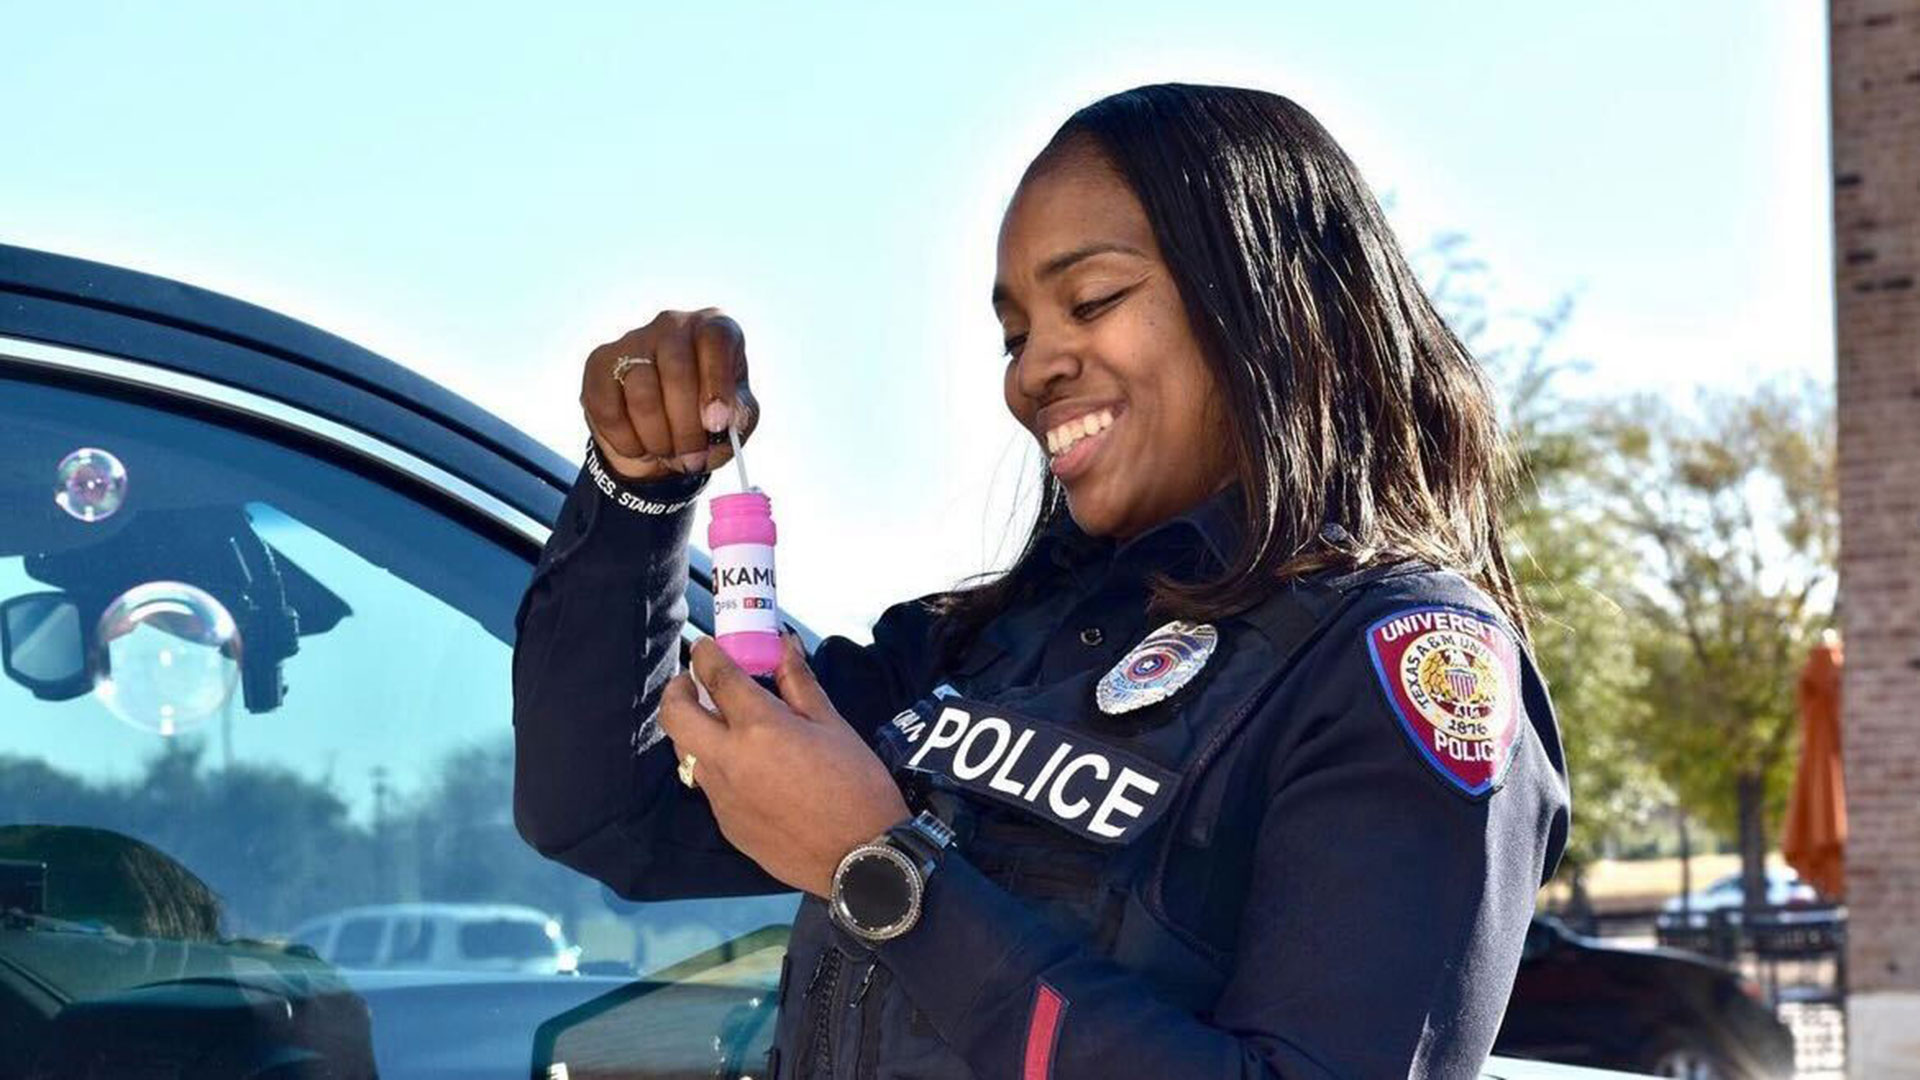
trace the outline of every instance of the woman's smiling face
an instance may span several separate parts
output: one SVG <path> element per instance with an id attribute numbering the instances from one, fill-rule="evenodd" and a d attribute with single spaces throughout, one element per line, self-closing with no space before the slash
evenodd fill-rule
<path id="1" fill-rule="evenodd" d="M 1022 181 L 1001 225 L 993 303 L 1009 349 L 1004 388 L 1009 409 L 1047 451 L 1053 473 L 1065 490 L 1073 518 L 1086 533 L 1125 539 L 1186 510 L 1229 483 L 1232 473 L 1228 428 L 1220 393 L 1140 201 L 1104 156 L 1082 144 L 1050 158 Z"/>

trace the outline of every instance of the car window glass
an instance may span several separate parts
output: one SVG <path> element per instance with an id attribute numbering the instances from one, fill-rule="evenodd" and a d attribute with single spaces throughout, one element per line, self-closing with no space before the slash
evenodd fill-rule
<path id="1" fill-rule="evenodd" d="M 285 935 L 296 923 L 356 904 L 389 902 L 428 892 L 497 899 L 499 891 L 540 891 L 515 877 L 530 872 L 500 793 L 510 776 L 508 664 L 513 607 L 529 571 L 525 559 L 391 489 L 310 455 L 192 417 L 50 387 L 0 382 L 0 501 L 0 603 L 27 593 L 62 593 L 83 636 L 91 679 L 75 692 L 48 692 L 0 679 L 0 709 L 11 727 L 0 761 L 0 824 L 42 823 L 113 834 L 177 863 L 218 897 L 207 932 L 264 938 Z M 123 501 L 88 521 L 57 504 L 61 462 L 81 448 L 111 455 L 125 477 Z M 82 838 L 15 834 L 11 847 L 59 852 Z M 67 913 L 112 923 L 112 897 L 97 893 L 101 908 Z"/>
<path id="2" fill-rule="evenodd" d="M 372 918 L 349 919 L 342 925 L 335 942 L 330 960 L 343 966 L 364 966 L 375 960 L 385 922 Z"/>
<path id="3" fill-rule="evenodd" d="M 272 970 L 319 964 L 306 949 L 288 952 L 293 936 L 340 968 L 368 964 L 578 978 L 565 999 L 529 993 L 525 1037 L 551 1015 L 633 980 L 770 927 L 782 939 L 797 902 L 794 895 L 636 904 L 531 850 L 513 826 L 510 658 L 514 615 L 538 551 L 493 537 L 456 513 L 297 443 L 220 423 L 187 408 L 0 377 L 0 632 L 19 660 L 0 680 L 0 713 L 9 729 L 0 751 L 0 859 L 47 865 L 39 933 L 102 933 L 189 943 L 186 951 L 225 971 L 242 950 Z M 159 969 L 95 964 L 39 972 L 64 996 L 77 998 L 194 975 L 191 962 Z M 436 947 L 423 903 L 445 907 L 444 935 L 479 912 L 456 947 Z M 0 927 L 0 961 L 19 959 L 32 944 Z M 427 1036 L 401 1018 L 375 1028 L 409 1040 Z M 488 921 L 501 904 L 530 911 L 528 919 Z M 681 1024 L 678 1035 L 697 1050 L 712 1036 Z M 410 998 L 376 997 L 372 1010 L 416 1007 Z M 659 1049 L 644 1039 L 628 1048 L 637 1061 Z M 383 956 L 378 929 L 393 926 Z"/>
<path id="4" fill-rule="evenodd" d="M 460 928 L 458 936 L 460 951 L 464 956 L 476 959 L 526 959 L 553 954 L 557 947 L 555 940 L 547 935 L 538 923 L 506 919 L 465 922 Z"/>
<path id="5" fill-rule="evenodd" d="M 434 936 L 434 925 L 430 920 L 423 918 L 401 918 L 393 924 L 388 952 L 388 963 L 393 966 L 423 966 L 430 959 Z"/>

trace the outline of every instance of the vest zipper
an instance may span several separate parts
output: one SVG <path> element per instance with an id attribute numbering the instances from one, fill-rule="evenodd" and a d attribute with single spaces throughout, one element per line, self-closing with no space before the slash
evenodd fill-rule
<path id="1" fill-rule="evenodd" d="M 882 1009 L 890 974 L 876 961 L 871 964 L 849 1003 L 850 1009 L 862 1009 L 855 1057 L 856 1080 L 877 1080 L 879 1039 Z M 876 983 L 880 993 L 873 1006 L 863 1008 L 862 1003 Z"/>
<path id="2" fill-rule="evenodd" d="M 830 945 L 823 951 L 803 996 L 808 1003 L 810 1041 L 801 1078 L 832 1078 L 832 1000 L 837 996 L 842 957 L 838 949 Z"/>
<path id="3" fill-rule="evenodd" d="M 857 986 L 849 1001 L 849 1009 L 858 1008 L 872 983 L 874 975 L 880 965 L 870 962 L 861 981 Z"/>

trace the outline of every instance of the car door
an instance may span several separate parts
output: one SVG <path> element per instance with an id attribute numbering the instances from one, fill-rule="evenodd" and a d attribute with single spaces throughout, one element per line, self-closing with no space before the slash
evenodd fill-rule
<path id="1" fill-rule="evenodd" d="M 393 1075 L 526 1076 L 530 1055 L 564 1065 L 574 1018 L 599 1024 L 590 1050 L 632 1076 L 706 1075 L 749 1068 L 763 1045 L 792 896 L 635 905 L 529 850 L 513 829 L 509 667 L 515 609 L 574 467 L 494 418 L 397 366 L 294 321 L 183 285 L 68 259 L 0 246 L 0 724 L 0 895 L 24 917 L 0 930 L 0 1034 L 10 1047 L 0 1077 L 61 1072 L 84 1053 L 134 1063 L 225 1051 L 261 1054 L 262 996 L 286 1006 L 266 1040 Z M 298 925 L 351 909 L 426 902 L 517 905 L 547 914 L 579 948 L 579 975 L 370 970 L 330 963 L 289 937 Z M 337 955 L 356 922 L 344 918 L 330 948 Z M 712 608 L 696 580 L 695 617 Z"/>

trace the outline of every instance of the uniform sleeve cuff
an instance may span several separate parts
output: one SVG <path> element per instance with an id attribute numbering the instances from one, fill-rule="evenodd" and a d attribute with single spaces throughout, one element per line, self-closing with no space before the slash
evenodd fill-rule
<path id="1" fill-rule="evenodd" d="M 688 474 L 647 481 L 636 481 L 625 479 L 604 465 L 600 458 L 595 441 L 590 437 L 587 443 L 585 465 L 592 482 L 611 503 L 631 513 L 662 515 L 674 513 L 692 504 L 710 479 L 711 473 Z"/>

